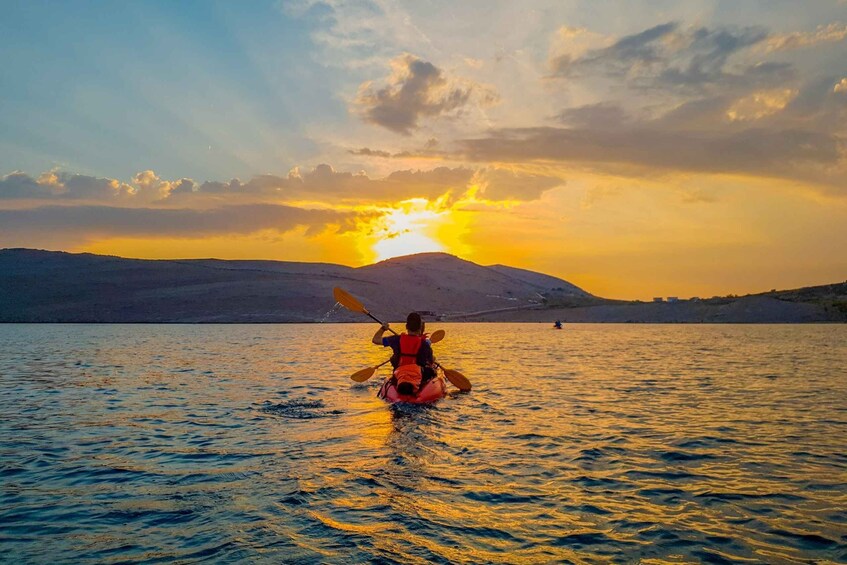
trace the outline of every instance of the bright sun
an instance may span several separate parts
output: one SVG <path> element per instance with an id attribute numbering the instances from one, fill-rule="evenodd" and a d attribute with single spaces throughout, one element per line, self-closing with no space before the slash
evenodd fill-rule
<path id="1" fill-rule="evenodd" d="M 422 199 L 414 199 L 400 203 L 400 208 L 390 210 L 380 219 L 379 240 L 372 246 L 379 261 L 394 257 L 424 252 L 433 252 L 444 251 L 445 247 L 427 233 L 434 233 L 435 224 L 439 223 L 444 212 L 440 212 L 430 209 L 426 200 Z"/>

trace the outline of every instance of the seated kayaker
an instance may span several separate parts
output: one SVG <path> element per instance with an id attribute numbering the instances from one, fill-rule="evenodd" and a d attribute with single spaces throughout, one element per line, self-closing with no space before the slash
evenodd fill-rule
<path id="1" fill-rule="evenodd" d="M 391 347 L 393 351 L 391 362 L 394 372 L 392 377 L 400 394 L 407 395 L 415 395 L 423 385 L 435 376 L 435 371 L 433 367 L 434 359 L 431 344 L 424 333 L 425 325 L 418 312 L 412 312 L 407 316 L 406 325 L 406 333 L 386 337 L 382 335 L 389 329 L 390 325 L 386 323 L 374 334 L 372 342 L 377 345 Z"/>

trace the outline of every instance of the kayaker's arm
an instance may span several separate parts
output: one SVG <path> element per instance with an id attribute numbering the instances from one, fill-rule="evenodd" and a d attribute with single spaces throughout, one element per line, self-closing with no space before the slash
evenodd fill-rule
<path id="1" fill-rule="evenodd" d="M 426 343 L 428 351 L 426 353 L 426 365 L 431 366 L 435 364 L 435 359 L 434 352 L 432 348 L 432 344 L 427 339 Z"/>
<path id="2" fill-rule="evenodd" d="M 372 339 L 373 344 L 383 346 L 382 340 L 383 334 L 388 330 L 390 326 L 388 323 L 384 323 L 379 330 L 377 330 Z"/>

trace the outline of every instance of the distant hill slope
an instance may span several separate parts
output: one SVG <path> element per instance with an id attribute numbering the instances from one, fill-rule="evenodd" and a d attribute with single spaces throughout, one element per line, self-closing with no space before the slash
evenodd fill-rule
<path id="1" fill-rule="evenodd" d="M 731 296 L 657 303 L 652 302 L 603 300 L 588 304 L 581 304 L 571 299 L 558 299 L 554 296 L 549 297 L 543 310 L 492 313 L 480 316 L 464 316 L 465 321 L 493 321 L 550 322 L 557 319 L 567 322 L 665 323 L 782 323 L 847 322 L 847 282 L 836 284 L 742 296 Z"/>
<path id="2" fill-rule="evenodd" d="M 276 262 L 193 260 L 141 260 L 104 256 L 28 250 L 1 250 L 0 255 L 0 321 L 66 322 L 189 322 L 312 321 L 331 306 L 331 288 L 353 272 L 351 268 L 334 265 Z"/>
<path id="3" fill-rule="evenodd" d="M 606 300 L 592 295 L 566 281 L 540 273 L 499 265 L 486 267 L 443 253 L 428 253 L 396 258 L 359 268 L 331 264 L 276 261 L 234 261 L 210 259 L 176 260 L 147 260 L 24 249 L 0 249 L 0 322 L 204 322 L 234 323 L 363 321 L 363 316 L 333 307 L 332 288 L 338 285 L 358 297 L 368 308 L 388 321 L 402 321 L 410 309 L 425 312 L 429 317 L 452 321 L 551 321 L 557 318 L 570 322 L 799 322 L 847 321 L 847 283 L 745 296 L 660 304 Z"/>
<path id="4" fill-rule="evenodd" d="M 424 253 L 415 255 L 395 258 L 356 269 L 356 274 L 380 284 L 380 292 L 373 296 L 372 302 L 379 307 L 379 311 L 391 311 L 398 304 L 410 305 L 412 309 L 433 311 L 447 319 L 472 313 L 542 307 L 542 300 L 537 285 L 511 276 L 491 267 L 486 267 L 443 253 Z M 550 277 L 559 286 L 575 287 L 563 280 Z M 368 294 L 369 289 L 354 286 L 364 295 Z M 401 311 L 395 313 L 405 318 L 405 313 Z M 581 290 L 583 296 L 591 296 Z"/>
<path id="5" fill-rule="evenodd" d="M 488 268 L 522 281 L 534 286 L 540 291 L 553 292 L 557 292 L 563 295 L 578 296 L 591 296 L 586 291 L 570 283 L 552 276 L 518 268 L 498 264 L 487 267 Z"/>

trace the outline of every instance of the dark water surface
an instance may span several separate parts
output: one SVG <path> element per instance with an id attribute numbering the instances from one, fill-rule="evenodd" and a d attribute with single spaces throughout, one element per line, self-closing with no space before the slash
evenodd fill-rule
<path id="1" fill-rule="evenodd" d="M 446 366 L 461 370 L 475 385 L 471 394 L 454 394 L 431 408 L 392 409 L 375 397 L 382 373 L 359 386 L 349 380 L 350 373 L 386 359 L 383 349 L 368 344 L 374 325 L 0 325 L 0 562 L 151 563 L 172 561 L 346 563 L 376 562 L 527 563 L 668 562 L 845 563 L 847 552 L 847 326 L 778 326 L 576 325 L 559 332 L 539 324 L 431 324 L 447 330 L 447 338 L 434 348 Z"/>

